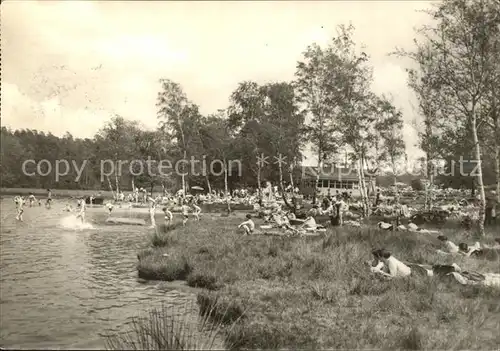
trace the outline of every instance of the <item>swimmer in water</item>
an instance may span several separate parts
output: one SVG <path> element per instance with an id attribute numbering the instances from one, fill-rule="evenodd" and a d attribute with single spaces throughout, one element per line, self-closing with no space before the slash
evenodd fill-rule
<path id="1" fill-rule="evenodd" d="M 173 216 L 172 212 L 166 207 L 163 207 L 162 211 L 164 212 L 165 216 L 165 224 L 168 228 L 170 226 L 173 220 Z"/>
<path id="2" fill-rule="evenodd" d="M 23 207 L 24 205 L 24 199 L 20 196 L 16 196 L 14 199 L 16 206 L 17 211 L 16 220 L 23 222 L 23 218 L 22 216 L 24 211 Z"/>
<path id="3" fill-rule="evenodd" d="M 51 195 L 52 194 L 50 189 L 47 189 L 47 198 L 45 206 L 48 209 L 52 208 L 51 207 L 52 200 Z"/>
<path id="4" fill-rule="evenodd" d="M 70 204 L 66 204 L 65 208 L 62 210 L 65 212 L 72 212 L 73 210 L 72 206 Z"/>
<path id="5" fill-rule="evenodd" d="M 80 218 L 83 225 L 85 218 L 85 214 L 86 208 L 85 199 L 81 198 L 80 199 L 78 203 L 78 206 L 80 210 L 76 217 L 76 218 Z"/>
<path id="6" fill-rule="evenodd" d="M 29 207 L 33 207 L 34 202 L 35 204 L 36 199 L 33 193 L 30 193 L 29 198 L 28 196 L 29 203 Z"/>
<path id="7" fill-rule="evenodd" d="M 108 211 L 108 217 L 110 217 L 113 209 L 114 207 L 114 205 L 110 202 L 109 201 L 106 205 L 106 207 Z"/>

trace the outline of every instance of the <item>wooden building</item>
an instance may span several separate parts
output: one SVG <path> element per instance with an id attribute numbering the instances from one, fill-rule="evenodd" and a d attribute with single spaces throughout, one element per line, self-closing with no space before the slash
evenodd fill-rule
<path id="1" fill-rule="evenodd" d="M 322 169 L 319 173 L 318 192 L 321 195 L 334 195 L 345 192 L 349 193 L 354 197 L 360 197 L 360 190 L 358 172 L 356 168 L 342 167 L 338 167 L 334 165 L 324 165 Z M 300 190 L 303 195 L 312 195 L 316 186 L 317 176 L 318 174 L 317 167 L 309 166 L 301 166 L 301 175 Z M 369 180 L 367 176 L 366 181 L 368 187 Z"/>

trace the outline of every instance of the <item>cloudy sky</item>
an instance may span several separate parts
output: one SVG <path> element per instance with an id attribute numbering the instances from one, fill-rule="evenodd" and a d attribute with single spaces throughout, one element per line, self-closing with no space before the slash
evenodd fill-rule
<path id="1" fill-rule="evenodd" d="M 148 128 L 157 126 L 155 100 L 159 87 L 158 78 L 169 78 L 181 84 L 190 99 L 199 105 L 203 114 L 227 107 L 229 96 L 241 80 L 253 80 L 259 83 L 293 79 L 296 64 L 307 45 L 316 42 L 321 45 L 334 35 L 336 25 L 352 23 L 356 28 L 356 42 L 366 45 L 365 51 L 371 55 L 374 68 L 374 92 L 392 95 L 395 104 L 403 110 L 406 122 L 405 137 L 410 156 L 417 157 L 416 134 L 412 121 L 417 117 L 413 95 L 406 86 L 405 62 L 386 55 L 396 47 L 412 48 L 413 28 L 427 22 L 427 16 L 417 11 L 430 7 L 430 1 L 361 1 L 201 2 L 39 1 L 7 1 L 2 4 L 1 19 L 2 47 L 1 106 L 2 125 L 14 128 L 31 128 L 62 135 L 67 131 L 78 137 L 91 137 L 114 113 L 142 121 Z"/>

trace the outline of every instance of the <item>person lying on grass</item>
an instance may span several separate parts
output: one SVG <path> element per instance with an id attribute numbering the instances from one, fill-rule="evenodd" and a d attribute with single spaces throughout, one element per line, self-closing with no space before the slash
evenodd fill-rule
<path id="1" fill-rule="evenodd" d="M 372 265 L 371 270 L 372 272 L 381 274 L 384 276 L 393 278 L 401 277 L 405 277 L 411 275 L 411 269 L 406 265 L 397 259 L 388 251 L 383 249 L 372 250 L 372 254 L 377 262 L 375 266 Z"/>
<path id="2" fill-rule="evenodd" d="M 246 217 L 247 220 L 241 223 L 238 227 L 238 229 L 243 228 L 245 232 L 245 235 L 252 235 L 255 229 L 255 224 L 251 218 L 253 217 L 249 214 L 247 214 Z"/>
<path id="3" fill-rule="evenodd" d="M 495 238 L 494 240 L 495 244 L 491 245 L 482 245 L 485 247 L 483 248 L 494 249 L 500 250 L 500 238 Z"/>
<path id="4" fill-rule="evenodd" d="M 406 228 L 404 225 L 400 225 L 396 228 L 399 230 L 404 231 L 408 230 L 407 231 L 420 233 L 433 234 L 438 233 L 440 232 L 436 230 L 432 230 L 421 228 L 420 228 L 415 224 L 411 222 L 410 222 Z"/>
<path id="5" fill-rule="evenodd" d="M 382 221 L 377 224 L 378 228 L 383 229 L 381 230 L 386 230 L 388 231 L 393 230 L 394 226 L 395 225 L 391 224 L 384 222 L 383 223 Z"/>
<path id="6" fill-rule="evenodd" d="M 449 273 L 457 281 L 463 285 L 480 285 L 494 287 L 500 288 L 500 274 L 496 273 L 483 273 L 483 274 L 475 272 L 459 271 Z"/>
<path id="7" fill-rule="evenodd" d="M 464 243 L 459 243 L 458 247 L 459 249 L 459 253 L 467 257 L 474 256 L 480 256 L 481 254 L 481 250 L 479 242 L 477 242 L 472 246 L 468 246 L 468 244 Z"/>
<path id="8" fill-rule="evenodd" d="M 419 264 L 406 262 L 404 263 L 412 269 L 412 275 L 416 275 L 427 276 L 431 277 L 434 276 L 442 276 L 447 275 L 452 272 L 458 272 L 461 270 L 459 266 L 454 263 L 451 265 L 444 265 L 440 264 L 434 265 Z"/>

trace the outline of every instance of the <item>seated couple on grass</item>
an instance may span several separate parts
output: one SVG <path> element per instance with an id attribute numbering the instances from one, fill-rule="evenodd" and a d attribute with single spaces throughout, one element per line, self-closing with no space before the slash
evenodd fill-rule
<path id="1" fill-rule="evenodd" d="M 321 228 L 316 222 L 313 217 L 309 217 L 304 220 L 300 225 L 296 226 L 291 226 L 288 216 L 282 216 L 278 213 L 274 213 L 272 217 L 273 224 L 269 226 L 263 226 L 260 228 L 267 229 L 284 229 L 285 233 L 296 234 L 302 234 L 308 231 L 315 231 Z M 255 225 L 250 214 L 246 214 L 246 221 L 242 222 L 238 227 L 238 229 L 243 229 L 245 234 L 245 235 L 260 234 L 279 234 L 278 232 L 274 233 L 270 232 L 264 233 L 255 230 Z"/>
<path id="2" fill-rule="evenodd" d="M 494 273 L 482 273 L 463 271 L 457 264 L 447 265 L 432 265 L 434 266 L 420 264 L 404 263 L 395 258 L 390 252 L 384 249 L 378 249 L 371 252 L 375 260 L 370 264 L 370 269 L 372 273 L 376 273 L 388 278 L 398 278 L 418 275 L 422 275 L 431 277 L 436 276 L 451 276 L 462 285 L 480 285 L 500 287 L 500 274 Z"/>

